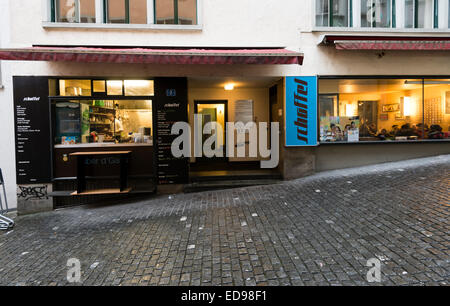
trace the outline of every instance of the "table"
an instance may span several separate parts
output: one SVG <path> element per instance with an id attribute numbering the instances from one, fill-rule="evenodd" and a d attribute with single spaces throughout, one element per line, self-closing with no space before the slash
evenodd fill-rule
<path id="1" fill-rule="evenodd" d="M 105 194 L 128 193 L 132 190 L 128 187 L 128 164 L 132 151 L 106 151 L 100 152 L 76 152 L 69 155 L 77 158 L 77 191 L 71 195 L 96 195 Z M 86 190 L 85 162 L 87 157 L 97 157 L 100 156 L 119 156 L 120 160 L 120 188 L 116 189 Z"/>

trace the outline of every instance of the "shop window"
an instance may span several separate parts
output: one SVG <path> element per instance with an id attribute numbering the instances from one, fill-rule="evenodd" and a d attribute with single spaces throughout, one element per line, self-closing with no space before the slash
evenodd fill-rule
<path id="1" fill-rule="evenodd" d="M 52 17 L 52 21 L 67 23 L 96 23 L 95 0 L 51 0 Z"/>
<path id="2" fill-rule="evenodd" d="M 374 141 L 412 141 L 434 139 L 449 139 L 450 111 L 450 80 L 395 79 L 319 79 L 319 104 L 320 142 L 351 142 Z"/>
<path id="3" fill-rule="evenodd" d="M 60 101 L 53 103 L 53 110 L 55 127 L 54 141 L 56 145 L 65 145 L 105 143 L 125 143 L 129 144 L 138 143 L 152 144 L 153 127 L 152 104 L 152 100 L 75 100 L 71 99 L 70 101 Z"/>
<path id="4" fill-rule="evenodd" d="M 105 13 L 105 17 L 106 23 L 133 24 L 147 24 L 147 0 L 104 0 Z"/>
<path id="5" fill-rule="evenodd" d="M 175 0 L 171 1 L 163 0 L 155 0 L 155 23 L 160 24 L 169 24 L 192 25 L 197 25 L 197 0 Z"/>
<path id="6" fill-rule="evenodd" d="M 346 27 L 351 26 L 351 22 L 352 0 L 316 0 L 316 26 L 323 27 Z"/>
<path id="7" fill-rule="evenodd" d="M 91 96 L 91 80 L 64 79 L 66 80 L 59 80 L 59 88 L 60 96 Z"/>
<path id="8" fill-rule="evenodd" d="M 125 80 L 124 82 L 124 86 L 125 96 L 153 96 L 154 94 L 154 81 L 150 80 Z"/>
<path id="9" fill-rule="evenodd" d="M 392 26 L 393 22 L 393 17 L 395 10 L 395 5 L 392 4 L 393 0 L 361 0 L 361 27 L 380 28 L 388 28 Z"/>
<path id="10" fill-rule="evenodd" d="M 121 80 L 115 80 L 111 81 L 108 81 L 106 82 L 107 86 L 106 85 L 107 91 L 107 95 L 112 96 L 119 96 L 123 95 L 123 81 Z"/>
<path id="11" fill-rule="evenodd" d="M 424 129 L 425 137 L 429 139 L 445 139 L 449 138 L 450 130 L 450 79 L 443 80 L 441 79 L 424 79 Z"/>

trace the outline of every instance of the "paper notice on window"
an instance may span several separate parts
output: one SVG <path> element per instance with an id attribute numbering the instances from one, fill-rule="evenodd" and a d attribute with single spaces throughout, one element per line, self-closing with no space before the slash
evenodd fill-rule
<path id="1" fill-rule="evenodd" d="M 348 130 L 348 142 L 359 142 L 359 130 L 357 129 L 352 129 Z"/>

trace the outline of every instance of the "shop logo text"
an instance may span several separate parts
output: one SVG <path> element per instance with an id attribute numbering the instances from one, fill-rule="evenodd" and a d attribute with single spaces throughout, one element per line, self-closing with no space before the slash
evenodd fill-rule
<path id="1" fill-rule="evenodd" d="M 297 139 L 304 142 L 308 143 L 308 84 L 306 81 L 295 79 L 295 83 L 297 83 L 297 89 L 294 95 L 294 104 L 297 109 L 297 118 L 294 123 L 297 127 Z"/>

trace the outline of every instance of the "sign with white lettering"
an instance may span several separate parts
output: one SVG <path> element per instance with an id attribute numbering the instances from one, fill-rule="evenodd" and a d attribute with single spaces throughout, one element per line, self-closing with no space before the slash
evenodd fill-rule
<path id="1" fill-rule="evenodd" d="M 16 140 L 16 160 L 17 184 L 38 184 L 51 182 L 51 171 L 52 167 L 51 156 L 51 142 L 50 121 L 49 86 L 47 77 L 17 76 L 13 77 L 14 95 L 14 109 Z"/>
<path id="2" fill-rule="evenodd" d="M 173 142 L 178 136 L 171 134 L 172 126 L 177 122 L 188 122 L 188 116 L 187 78 L 157 78 L 155 81 L 155 102 L 154 106 L 155 112 L 155 126 L 156 140 L 155 145 L 157 157 L 158 180 L 158 184 L 162 185 L 171 184 L 183 184 L 188 183 L 188 176 L 189 170 L 188 165 L 189 161 L 186 157 L 177 158 L 172 155 L 171 146 Z"/>
<path id="3" fill-rule="evenodd" d="M 304 76 L 300 77 L 286 77 L 286 146 L 318 146 L 317 131 L 317 77 L 311 76 Z"/>

